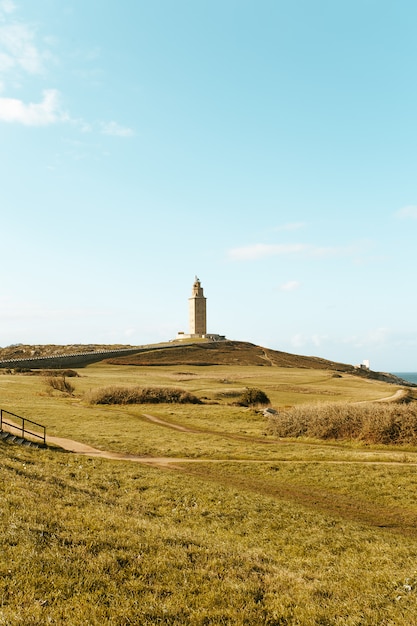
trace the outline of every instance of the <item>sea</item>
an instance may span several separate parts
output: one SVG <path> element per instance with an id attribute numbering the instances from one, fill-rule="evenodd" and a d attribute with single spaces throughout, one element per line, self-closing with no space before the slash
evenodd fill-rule
<path id="1" fill-rule="evenodd" d="M 409 382 L 416 383 L 417 385 L 417 372 L 393 372 L 391 373 Z"/>

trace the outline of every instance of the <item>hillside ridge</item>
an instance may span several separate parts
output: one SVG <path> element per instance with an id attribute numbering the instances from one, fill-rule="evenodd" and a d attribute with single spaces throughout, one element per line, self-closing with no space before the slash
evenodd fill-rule
<path id="1" fill-rule="evenodd" d="M 0 349 L 0 361 L 27 360 L 31 367 L 36 367 L 36 360 L 51 357 L 57 360 L 55 367 L 59 367 L 59 358 L 67 355 L 66 366 L 70 366 L 69 359 L 74 359 L 74 367 L 78 365 L 76 355 L 97 353 L 96 361 L 102 360 L 115 365 L 153 366 L 178 365 L 208 366 L 213 365 L 231 365 L 320 369 L 349 374 L 390 383 L 413 387 L 417 385 L 403 380 L 392 374 L 359 368 L 349 364 L 328 360 L 320 357 L 299 355 L 263 347 L 249 342 L 229 340 L 221 341 L 191 342 L 174 342 L 136 346 L 121 344 L 80 344 L 58 345 L 54 344 L 38 345 L 17 344 Z M 120 351 L 120 355 L 105 354 Z"/>
<path id="2" fill-rule="evenodd" d="M 205 343 L 201 342 L 188 344 L 173 344 L 166 348 L 150 349 L 136 354 L 107 359 L 108 363 L 124 365 L 150 366 L 175 365 L 238 365 L 297 368 L 330 370 L 335 372 L 346 373 L 362 377 L 405 386 L 416 386 L 412 383 L 409 383 L 390 373 L 376 372 L 356 367 L 350 364 L 332 361 L 319 357 L 298 355 L 262 347 L 249 342 L 226 340 Z"/>

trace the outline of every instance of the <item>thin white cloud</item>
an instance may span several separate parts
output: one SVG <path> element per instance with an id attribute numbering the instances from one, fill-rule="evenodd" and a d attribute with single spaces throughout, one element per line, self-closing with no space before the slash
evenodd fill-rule
<path id="1" fill-rule="evenodd" d="M 71 117 L 62 107 L 62 100 L 60 92 L 55 89 L 48 89 L 43 91 L 43 96 L 41 101 L 37 103 L 26 103 L 22 100 L 15 98 L 0 97 L 0 122 L 13 123 L 18 123 L 27 126 L 47 126 L 58 123 L 70 123 L 84 133 L 91 132 L 93 128 L 92 124 L 80 118 L 76 119 Z M 107 124 L 103 123 L 100 125 L 102 134 L 112 135 L 118 137 L 129 137 L 134 135 L 134 131 L 130 128 L 121 126 L 114 122 Z"/>
<path id="2" fill-rule="evenodd" d="M 396 212 L 395 215 L 400 218 L 406 219 L 409 218 L 413 219 L 417 219 L 417 205 L 407 205 Z"/>
<path id="3" fill-rule="evenodd" d="M 339 256 L 346 255 L 348 256 L 356 253 L 356 248 L 352 247 L 341 247 L 323 246 L 317 247 L 313 246 L 309 246 L 309 254 L 316 258 L 321 258 Z"/>
<path id="4" fill-rule="evenodd" d="M 70 120 L 68 116 L 61 108 L 59 91 L 52 89 L 44 90 L 42 102 L 36 103 L 31 103 L 27 104 L 18 99 L 10 98 L 0 98 L 0 121 L 11 123 L 19 123 L 28 126 L 44 126 Z"/>
<path id="5" fill-rule="evenodd" d="M 123 126 L 114 121 L 106 123 L 102 123 L 101 130 L 102 134 L 120 137 L 130 137 L 134 135 L 134 131 L 131 128 Z"/>
<path id="6" fill-rule="evenodd" d="M 241 247 L 233 248 L 228 251 L 227 255 L 231 260 L 240 261 L 255 260 L 268 257 L 287 255 L 301 255 L 310 258 L 349 257 L 356 258 L 360 257 L 370 247 L 370 243 L 362 242 L 358 242 L 349 246 L 342 246 L 338 247 L 332 246 L 316 246 L 309 244 L 296 243 L 290 244 L 265 244 L 259 243 Z"/>
<path id="7" fill-rule="evenodd" d="M 316 348 L 323 346 L 329 342 L 329 336 L 326 334 L 314 333 L 310 336 L 305 335 L 302 333 L 297 333 L 292 336 L 290 340 L 290 344 L 295 348 L 307 348 L 313 346 Z"/>
<path id="8" fill-rule="evenodd" d="M 297 290 L 300 286 L 300 282 L 293 280 L 294 281 L 289 281 L 280 285 L 280 290 L 283 291 L 288 292 Z"/>
<path id="9" fill-rule="evenodd" d="M 319 347 L 323 345 L 328 339 L 328 335 L 315 333 L 311 336 L 311 340 L 312 344 L 316 347 Z"/>
<path id="10" fill-rule="evenodd" d="M 0 52 L 0 74 L 6 73 L 14 67 L 14 62 L 10 55 Z"/>
<path id="11" fill-rule="evenodd" d="M 12 14 L 17 9 L 13 0 L 0 0 L 0 93 L 5 94 L 12 83 L 15 88 L 23 89 L 25 76 L 44 76 L 53 56 L 47 46 L 56 45 L 56 39 L 50 35 L 43 37 L 40 44 L 35 29 L 31 24 L 16 20 Z M 58 123 L 70 123 L 84 133 L 91 131 L 93 127 L 103 134 L 118 137 L 129 137 L 135 135 L 133 130 L 114 121 L 107 122 L 87 121 L 81 118 L 74 118 L 62 109 L 60 93 L 55 88 L 44 89 L 42 98 L 40 102 L 26 102 L 27 98 L 21 97 L 0 97 L 0 122 L 21 124 L 27 126 L 47 126 Z"/>
<path id="12" fill-rule="evenodd" d="M 233 260 L 254 260 L 266 257 L 300 253 L 306 250 L 307 246 L 303 244 L 263 244 L 259 243 L 241 247 L 235 248 L 228 250 L 228 256 Z"/>
<path id="13" fill-rule="evenodd" d="M 44 60 L 49 57 L 48 53 L 40 51 L 34 42 L 34 34 L 32 30 L 28 25 L 20 23 L 13 23 L 0 26 L 0 44 L 2 51 L 0 61 L 0 72 L 4 73 L 13 70 L 20 69 L 31 75 L 43 73 L 44 69 Z"/>
<path id="14" fill-rule="evenodd" d="M 346 338 L 343 341 L 343 343 L 352 345 L 357 348 L 363 348 L 371 346 L 381 346 L 385 345 L 390 338 L 391 334 L 390 329 L 383 327 L 378 327 L 380 328 L 371 329 L 365 334 L 361 336 L 354 335 Z"/>
<path id="15" fill-rule="evenodd" d="M 0 3 L 0 11 L 2 11 L 7 14 L 9 14 L 15 11 L 16 7 L 15 3 L 11 0 L 2 0 Z"/>
<path id="16" fill-rule="evenodd" d="M 303 347 L 306 343 L 306 340 L 302 333 L 298 333 L 294 335 L 293 335 L 290 340 L 290 344 L 295 348 L 299 348 Z"/>

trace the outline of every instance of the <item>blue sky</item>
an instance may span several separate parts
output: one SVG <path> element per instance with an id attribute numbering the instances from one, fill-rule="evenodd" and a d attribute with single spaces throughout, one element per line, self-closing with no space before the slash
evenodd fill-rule
<path id="1" fill-rule="evenodd" d="M 369 358 L 372 369 L 383 371 L 417 371 L 417 339 L 415 271 L 417 220 L 417 38 L 417 3 L 406 0 L 123 0 L 0 0 L 0 204 L 1 232 L 0 295 L 0 346 L 16 343 L 148 343 L 172 339 L 179 330 L 188 331 L 188 300 L 195 274 L 199 276 L 207 298 L 208 331 L 280 350 L 355 364 Z"/>

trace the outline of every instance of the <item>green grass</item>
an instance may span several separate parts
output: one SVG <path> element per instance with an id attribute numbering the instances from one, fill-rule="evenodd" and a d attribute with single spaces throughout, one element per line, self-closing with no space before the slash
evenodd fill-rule
<path id="1" fill-rule="evenodd" d="M 323 371 L 246 367 L 168 367 L 144 368 L 100 365 L 79 370 L 80 378 L 70 379 L 75 388 L 73 397 L 51 389 L 40 376 L 0 375 L 0 407 L 46 424 L 49 434 L 73 438 L 105 449 L 181 459 L 162 469 L 137 463 L 91 458 L 55 450 L 30 450 L 0 442 L 0 550 L 0 626 L 45 626 L 53 623 L 73 626 L 186 625 L 412 626 L 417 620 L 417 507 L 415 503 L 417 450 L 411 446 L 370 446 L 360 443 L 275 438 L 269 431 L 267 419 L 253 410 L 229 405 L 233 398 L 220 395 L 222 389 L 242 390 L 246 386 L 262 388 L 276 406 L 308 403 L 317 398 L 324 402 L 375 399 L 394 394 L 396 387 L 346 376 L 338 379 Z M 97 406 L 86 403 L 84 393 L 109 385 L 178 386 L 218 404 Z M 145 413 L 193 431 L 184 433 L 146 419 Z"/>

